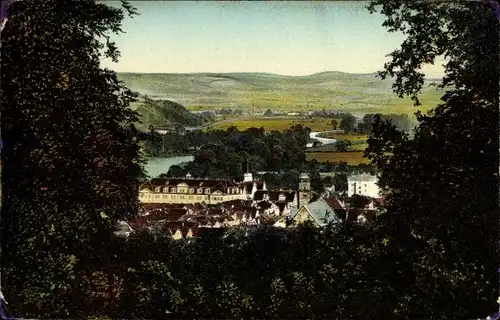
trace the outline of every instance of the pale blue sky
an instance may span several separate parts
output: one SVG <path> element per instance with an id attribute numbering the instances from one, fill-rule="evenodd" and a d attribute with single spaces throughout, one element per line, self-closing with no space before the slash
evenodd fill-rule
<path id="1" fill-rule="evenodd" d="M 288 75 L 303 75 L 326 71 L 340 71 L 354 73 L 369 73 L 381 70 L 388 59 L 385 55 L 398 47 L 404 39 L 402 35 L 388 33 L 382 25 L 383 16 L 376 14 L 371 15 L 365 8 L 367 2 L 361 1 L 316 2 L 192 1 L 131 1 L 141 14 L 131 19 L 127 17 L 123 24 L 124 34 L 113 37 L 122 53 L 119 63 L 112 63 L 109 59 L 103 62 L 104 66 L 120 72 L 169 73 L 213 72 L 267 72 Z M 424 68 L 428 76 L 436 76 L 442 73 L 441 63 Z"/>

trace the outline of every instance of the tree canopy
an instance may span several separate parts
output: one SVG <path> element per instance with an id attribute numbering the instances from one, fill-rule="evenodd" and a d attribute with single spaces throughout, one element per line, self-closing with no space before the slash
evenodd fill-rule
<path id="1" fill-rule="evenodd" d="M 344 130 L 345 133 L 351 133 L 355 131 L 356 119 L 352 114 L 347 113 L 347 114 L 342 115 L 341 121 L 340 124 L 340 129 Z"/>
<path id="2" fill-rule="evenodd" d="M 68 303 L 79 267 L 84 264 L 99 264 L 95 254 L 112 233 L 117 219 L 136 214 L 138 206 L 137 198 L 138 180 L 141 170 L 141 160 L 133 123 L 138 120 L 137 115 L 128 106 L 137 97 L 118 81 L 115 72 L 100 68 L 100 59 L 105 57 L 115 60 L 120 54 L 108 34 L 121 32 L 120 25 L 125 13 L 134 14 L 134 9 L 125 2 L 122 8 L 111 7 L 95 1 L 53 0 L 44 1 L 26 0 L 12 7 L 11 17 L 2 33 L 1 82 L 2 106 L 2 137 L 5 143 L 2 152 L 2 221 L 0 225 L 2 238 L 2 259 L 4 292 L 10 301 L 23 306 L 27 315 L 33 310 L 42 310 L 45 316 L 53 315 L 50 305 L 66 306 L 63 312 L 70 312 Z"/>
<path id="3" fill-rule="evenodd" d="M 373 124 L 373 131 L 366 154 L 381 171 L 380 185 L 388 192 L 387 214 L 381 225 L 381 235 L 390 239 L 391 247 L 399 252 L 400 260 L 410 262 L 406 273 L 411 275 L 408 289 L 400 291 L 405 311 L 422 317 L 449 318 L 471 318 L 498 308 L 495 304 L 496 270 L 499 266 L 497 239 L 490 231 L 498 229 L 498 89 L 499 81 L 498 58 L 498 22 L 490 9 L 477 2 L 463 1 L 448 2 L 442 1 L 375 1 L 369 6 L 372 11 L 378 10 L 387 17 L 384 24 L 389 30 L 403 32 L 407 37 L 399 49 L 391 53 L 391 59 L 380 74 L 383 78 L 394 77 L 394 92 L 400 96 L 409 95 L 419 105 L 418 95 L 424 83 L 424 74 L 419 70 L 423 64 L 434 62 L 439 55 L 446 58 L 444 78 L 439 86 L 446 89 L 441 104 L 427 114 L 417 113 L 419 123 L 413 139 L 377 115 Z M 426 299 L 415 298 L 425 295 Z"/>

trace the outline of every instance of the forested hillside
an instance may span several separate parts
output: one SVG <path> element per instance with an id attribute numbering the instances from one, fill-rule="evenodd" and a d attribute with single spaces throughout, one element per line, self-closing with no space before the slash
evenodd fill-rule
<path id="1" fill-rule="evenodd" d="M 200 115 L 192 113 L 183 106 L 175 102 L 167 100 L 154 100 L 147 97 L 142 97 L 140 101 L 135 103 L 133 107 L 139 114 L 141 123 L 138 124 L 138 128 L 145 129 L 151 126 L 159 129 L 168 128 L 199 126 L 211 121 L 210 117 Z"/>

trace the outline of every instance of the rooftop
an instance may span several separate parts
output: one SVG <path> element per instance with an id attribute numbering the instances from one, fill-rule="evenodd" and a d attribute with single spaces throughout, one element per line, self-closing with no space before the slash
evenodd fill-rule
<path id="1" fill-rule="evenodd" d="M 365 174 L 361 174 L 357 175 L 353 175 L 348 177 L 348 181 L 377 181 L 378 179 L 375 175 Z"/>

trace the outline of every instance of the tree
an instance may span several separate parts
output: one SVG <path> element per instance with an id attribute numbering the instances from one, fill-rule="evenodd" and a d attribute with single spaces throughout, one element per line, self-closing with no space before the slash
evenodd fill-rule
<path id="1" fill-rule="evenodd" d="M 491 119 L 498 119 L 499 70 L 498 65 L 498 21 L 488 7 L 476 2 L 460 1 L 449 2 L 433 1 L 375 1 L 369 6 L 372 11 L 378 8 L 386 17 L 384 25 L 393 31 L 400 31 L 408 36 L 399 49 L 391 53 L 391 59 L 380 74 L 381 78 L 394 77 L 393 91 L 401 97 L 408 95 L 419 106 L 418 97 L 424 83 L 424 76 L 419 70 L 424 63 L 433 63 L 438 56 L 446 55 L 445 75 L 439 87 L 445 90 L 441 104 L 425 115 L 417 113 L 418 126 L 412 139 L 388 122 L 376 117 L 372 135 L 366 154 L 382 173 L 378 184 L 389 193 L 386 206 L 387 212 L 381 220 L 380 236 L 390 241 L 390 251 L 399 252 L 395 260 L 404 261 L 398 268 L 400 274 L 411 274 L 411 278 L 401 277 L 398 282 L 412 284 L 407 289 L 395 286 L 403 313 L 418 318 L 464 318 L 477 317 L 477 310 L 496 310 L 494 288 L 497 281 L 496 269 L 499 264 L 498 256 L 491 253 L 497 252 L 497 238 L 488 231 L 498 228 L 498 124 Z"/>
<path id="2" fill-rule="evenodd" d="M 341 173 L 336 173 L 333 178 L 333 184 L 335 187 L 335 191 L 340 192 L 347 192 L 348 188 L 348 183 L 347 185 L 348 178 L 347 174 Z"/>
<path id="3" fill-rule="evenodd" d="M 347 152 L 349 147 L 352 145 L 352 142 L 348 140 L 339 140 L 335 142 L 336 151 L 339 152 Z"/>
<path id="4" fill-rule="evenodd" d="M 274 115 L 273 111 L 271 109 L 267 109 L 264 113 L 263 116 L 269 117 Z"/>
<path id="5" fill-rule="evenodd" d="M 331 123 L 332 127 L 332 130 L 335 130 L 333 131 L 337 130 L 338 125 L 338 121 L 336 119 L 332 119 Z"/>
<path id="6" fill-rule="evenodd" d="M 317 148 L 322 146 L 323 145 L 319 140 L 315 140 L 313 143 L 313 148 Z"/>
<path id="7" fill-rule="evenodd" d="M 184 171 L 181 167 L 177 165 L 174 165 L 170 167 L 167 173 L 167 177 L 184 177 L 185 175 Z"/>
<path id="8" fill-rule="evenodd" d="M 108 256 L 102 253 L 118 219 L 136 214 L 138 206 L 137 195 L 141 161 L 134 122 L 138 121 L 137 114 L 128 107 L 137 97 L 122 85 L 113 71 L 100 69 L 100 59 L 105 56 L 115 60 L 120 55 L 113 42 L 109 41 L 109 32 L 119 33 L 124 11 L 94 1 L 58 0 L 36 1 L 24 0 L 13 8 L 12 16 L 2 33 L 2 106 L 2 133 L 5 143 L 2 153 L 3 172 L 2 177 L 2 221 L 0 225 L 2 237 L 2 274 L 5 293 L 19 314 L 52 317 L 79 317 L 69 295 L 79 295 L 80 270 L 101 264 Z M 126 3 L 122 3 L 124 10 L 133 16 L 135 10 Z"/>
<path id="9" fill-rule="evenodd" d="M 349 114 L 346 114 L 342 115 L 340 126 L 341 129 L 344 130 L 345 133 L 350 133 L 354 132 L 355 129 L 356 119 L 353 115 L 348 113 Z"/>
<path id="10" fill-rule="evenodd" d="M 369 197 L 361 195 L 355 194 L 351 197 L 350 202 L 350 203 L 353 208 L 360 209 L 365 209 L 371 201 Z"/>
<path id="11" fill-rule="evenodd" d="M 371 123 L 361 122 L 357 124 L 357 133 L 362 134 L 370 134 L 372 130 L 372 125 Z"/>

